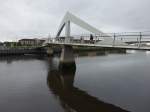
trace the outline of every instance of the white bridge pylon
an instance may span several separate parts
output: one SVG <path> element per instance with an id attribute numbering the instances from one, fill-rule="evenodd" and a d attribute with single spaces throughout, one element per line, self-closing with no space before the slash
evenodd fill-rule
<path id="1" fill-rule="evenodd" d="M 64 17 L 61 23 L 57 32 L 56 37 L 59 37 L 64 27 L 65 27 L 65 35 L 66 39 L 65 37 L 65 42 L 70 42 L 70 37 L 71 39 L 70 32 L 70 23 L 72 22 L 77 25 L 84 29 L 85 29 L 91 32 L 91 33 L 105 36 L 104 39 L 98 44 L 110 44 L 108 45 L 112 44 L 113 40 L 113 38 L 111 36 L 107 35 L 101 31 L 90 25 L 77 17 L 69 12 L 67 12 Z"/>

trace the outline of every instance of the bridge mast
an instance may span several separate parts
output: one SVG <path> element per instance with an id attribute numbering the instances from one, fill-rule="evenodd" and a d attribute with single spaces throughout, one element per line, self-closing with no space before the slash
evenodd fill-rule
<path id="1" fill-rule="evenodd" d="M 66 24 L 65 27 L 65 42 L 68 43 L 69 43 L 71 39 L 69 38 L 71 38 L 70 35 L 70 21 L 68 19 L 65 24 Z"/>

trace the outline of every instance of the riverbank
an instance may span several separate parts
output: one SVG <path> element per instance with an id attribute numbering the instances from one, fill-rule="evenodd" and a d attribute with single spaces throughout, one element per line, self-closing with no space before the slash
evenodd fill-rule
<path id="1" fill-rule="evenodd" d="M 51 51 L 50 55 L 59 54 L 61 53 L 62 47 L 60 46 L 52 46 L 47 48 L 41 47 L 33 47 L 29 48 L 31 47 L 24 48 L 20 47 L 16 48 L 8 48 L 0 49 L 0 56 L 5 56 L 20 55 L 47 55 L 49 50 L 50 51 Z M 115 53 L 126 53 L 126 49 L 120 48 L 110 48 L 94 47 L 85 47 L 81 46 L 83 47 L 79 46 L 81 47 L 77 46 L 74 46 L 73 49 L 76 54 L 81 52 L 85 52 L 98 51 L 98 52 L 103 54 L 104 52 Z"/>
<path id="2" fill-rule="evenodd" d="M 41 54 L 39 55 L 46 54 L 46 52 L 44 48 L 22 48 L 18 47 L 20 48 L 8 48 L 0 49 L 0 56 L 6 56 L 19 55 L 23 55 L 36 54 L 38 55 Z"/>

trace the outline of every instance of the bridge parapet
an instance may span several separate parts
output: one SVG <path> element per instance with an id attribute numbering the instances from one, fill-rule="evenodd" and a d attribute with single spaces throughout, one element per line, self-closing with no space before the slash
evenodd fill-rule
<path id="1" fill-rule="evenodd" d="M 143 47 L 150 47 L 150 32 L 127 32 L 123 33 L 105 33 L 105 35 L 103 34 L 92 34 L 93 38 L 93 40 L 90 40 L 90 36 L 91 34 L 72 35 L 70 37 L 70 42 L 66 42 L 65 40 L 65 36 L 64 36 L 53 38 L 53 41 L 49 42 L 50 43 L 70 43 L 87 44 L 95 44 L 104 45 L 121 46 L 127 46 L 131 47 L 129 46 L 140 47 L 138 48 Z M 113 39 L 111 40 L 105 40 L 104 42 L 104 39 L 105 37 L 109 37 Z"/>

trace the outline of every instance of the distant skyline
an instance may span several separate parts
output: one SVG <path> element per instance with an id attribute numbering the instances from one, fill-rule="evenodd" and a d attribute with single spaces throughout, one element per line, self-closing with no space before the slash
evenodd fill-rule
<path id="1" fill-rule="evenodd" d="M 72 13 L 103 32 L 114 32 L 145 31 L 150 31 L 150 17 L 149 13 L 150 7 L 150 1 L 148 0 L 0 0 L 0 41 L 13 40 L 17 40 L 23 38 L 29 37 L 30 38 L 42 37 L 46 37 L 50 34 L 51 35 L 55 35 L 57 31 L 57 29 L 63 17 L 68 10 Z M 72 33 L 74 34 L 89 33 L 79 28 L 74 25 L 72 25 Z"/>

